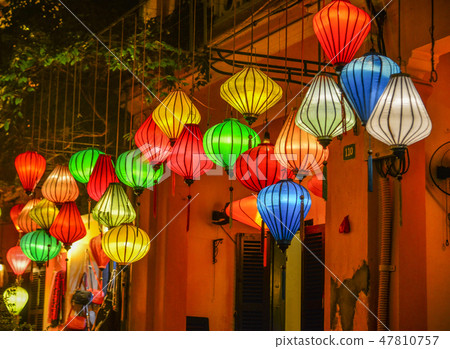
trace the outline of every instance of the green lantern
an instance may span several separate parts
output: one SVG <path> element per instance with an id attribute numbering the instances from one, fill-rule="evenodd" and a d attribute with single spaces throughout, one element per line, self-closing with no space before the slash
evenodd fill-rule
<path id="1" fill-rule="evenodd" d="M 157 166 L 152 166 L 139 149 L 124 152 L 118 157 L 115 170 L 117 175 L 121 182 L 133 189 L 136 195 L 141 195 L 144 189 L 152 187 L 157 182 L 164 172 L 163 165 Z"/>
<path id="2" fill-rule="evenodd" d="M 10 314 L 15 315 L 19 315 L 27 303 L 29 298 L 28 293 L 25 289 L 19 286 L 15 285 L 6 289 L 3 294 L 3 300 Z"/>
<path id="3" fill-rule="evenodd" d="M 89 179 L 99 155 L 104 153 L 99 150 L 95 148 L 88 148 L 90 149 L 83 150 L 76 153 L 70 158 L 69 163 L 69 170 L 74 178 L 78 181 L 85 184 L 88 183 Z"/>
<path id="4" fill-rule="evenodd" d="M 30 259 L 40 265 L 49 260 L 57 256 L 61 249 L 61 243 L 55 238 L 47 233 L 45 230 L 40 229 L 35 231 L 28 233 L 23 236 L 20 241 L 20 246 L 24 254 Z"/>
<path id="5" fill-rule="evenodd" d="M 203 143 L 205 152 L 208 158 L 216 164 L 223 167 L 228 172 L 233 166 L 240 154 L 256 146 L 261 143 L 260 138 L 256 132 L 249 127 L 241 123 L 236 118 L 228 118 L 221 123 L 214 126 L 207 130 L 204 136 Z"/>

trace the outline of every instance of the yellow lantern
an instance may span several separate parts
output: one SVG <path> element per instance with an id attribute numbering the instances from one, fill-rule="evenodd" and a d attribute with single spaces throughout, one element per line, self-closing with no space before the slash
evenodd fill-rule
<path id="1" fill-rule="evenodd" d="M 231 77 L 220 87 L 220 94 L 223 99 L 244 116 L 245 120 L 251 125 L 256 120 L 258 116 L 277 103 L 282 98 L 282 90 L 280 86 L 259 69 L 255 67 L 249 66 Z"/>
<path id="2" fill-rule="evenodd" d="M 29 217 L 43 229 L 45 230 L 49 230 L 59 212 L 58 209 L 54 203 L 46 199 L 42 199 L 38 204 L 31 209 L 29 213 Z"/>
<path id="3" fill-rule="evenodd" d="M 19 315 L 27 303 L 28 299 L 28 294 L 26 290 L 19 286 L 12 286 L 4 291 L 3 296 L 3 300 L 9 312 L 13 315 Z"/>

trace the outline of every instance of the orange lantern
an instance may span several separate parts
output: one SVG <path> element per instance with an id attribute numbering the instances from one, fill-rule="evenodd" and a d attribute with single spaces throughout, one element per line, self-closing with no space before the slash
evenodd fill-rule
<path id="1" fill-rule="evenodd" d="M 37 184 L 42 177 L 45 171 L 46 166 L 46 162 L 44 157 L 36 152 L 30 151 L 26 152 L 18 155 L 15 160 L 15 164 L 16 170 L 19 176 L 20 181 L 25 191 L 29 195 L 33 192 Z"/>
<path id="2" fill-rule="evenodd" d="M 32 199 L 30 200 L 29 200 L 20 213 L 18 219 L 18 224 L 23 233 L 27 233 L 40 229 L 40 227 L 37 223 L 32 220 L 29 214 L 30 212 L 40 201 L 39 199 Z"/>
<path id="3" fill-rule="evenodd" d="M 18 218 L 21 212 L 25 205 L 26 204 L 17 204 L 11 208 L 10 213 L 10 217 L 16 229 L 19 233 L 23 233 L 23 232 L 18 224 Z"/>
<path id="4" fill-rule="evenodd" d="M 65 202 L 62 206 L 59 212 L 50 229 L 50 235 L 51 235 L 63 243 L 66 250 L 69 250 L 72 244 L 77 241 L 83 238 L 87 233 L 79 211 L 75 203 L 73 202 Z"/>
<path id="5" fill-rule="evenodd" d="M 260 230 L 261 228 L 262 219 L 257 209 L 257 197 L 253 195 L 239 200 L 237 200 L 232 202 L 232 218 L 253 228 Z M 230 217 L 230 205 L 228 205 L 225 210 L 225 213 Z M 267 227 L 264 228 L 267 230 Z"/>
<path id="6" fill-rule="evenodd" d="M 60 204 L 65 202 L 74 201 L 78 198 L 79 194 L 78 186 L 67 165 L 56 165 L 54 169 L 45 181 L 42 187 L 42 195 L 48 200 L 55 203 Z"/>

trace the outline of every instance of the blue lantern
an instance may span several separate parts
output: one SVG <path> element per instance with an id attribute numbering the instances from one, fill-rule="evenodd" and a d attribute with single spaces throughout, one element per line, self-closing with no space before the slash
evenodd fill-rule
<path id="1" fill-rule="evenodd" d="M 257 199 L 257 208 L 264 222 L 280 248 L 284 252 L 289 246 L 295 234 L 300 228 L 302 218 L 306 216 L 310 209 L 311 205 L 311 198 L 309 192 L 302 186 L 290 180 L 282 180 L 275 184 L 263 188 L 259 193 Z"/>
<path id="2" fill-rule="evenodd" d="M 391 75 L 400 72 L 400 68 L 394 61 L 387 57 L 383 56 L 372 51 L 361 57 L 353 60 L 343 68 L 340 77 L 340 82 L 345 94 L 352 105 L 361 121 L 363 126 L 366 124 L 376 104 L 388 83 Z"/>

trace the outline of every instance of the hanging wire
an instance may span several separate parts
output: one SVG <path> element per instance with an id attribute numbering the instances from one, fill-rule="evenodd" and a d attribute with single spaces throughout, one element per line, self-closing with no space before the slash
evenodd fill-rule
<path id="1" fill-rule="evenodd" d="M 59 87 L 60 72 L 60 68 L 58 68 L 57 73 L 56 89 L 55 98 L 55 104 L 54 123 L 53 142 L 53 154 L 55 154 L 56 148 L 56 135 L 57 125 L 58 107 Z"/>
<path id="2" fill-rule="evenodd" d="M 162 28 L 163 20 L 163 7 L 164 1 L 162 0 L 160 2 L 160 13 L 159 34 L 159 38 L 158 59 L 158 73 L 157 88 L 157 92 L 158 98 L 161 98 L 160 94 L 161 78 L 161 63 L 162 43 L 162 34 L 163 26 Z"/>
<path id="3" fill-rule="evenodd" d="M 132 134 L 133 130 L 134 112 L 134 102 L 133 104 L 134 96 L 135 76 L 136 75 L 132 74 L 132 81 L 131 96 L 130 117 L 130 121 L 129 146 L 129 150 L 131 150 L 132 146 Z M 136 61 L 137 36 L 137 15 L 135 15 L 134 35 L 133 52 L 133 72 L 135 71 Z"/>
<path id="4" fill-rule="evenodd" d="M 211 85 L 211 83 L 208 84 L 207 97 L 207 129 L 209 129 L 210 125 L 211 116 L 210 107 Z M 213 0 L 210 0 L 210 24 L 209 43 L 213 42 L 212 41 L 213 27 Z M 208 82 L 210 82 L 211 71 L 212 59 L 212 46 L 210 43 L 209 47 L 209 51 L 208 70 Z M 233 61 L 233 70 L 234 68 L 234 59 Z"/>
<path id="5" fill-rule="evenodd" d="M 34 93 L 33 96 L 33 101 L 32 118 L 32 123 L 31 128 L 32 126 L 31 133 L 31 148 L 34 149 L 34 136 L 35 122 L 36 104 L 36 93 Z"/>
<path id="6" fill-rule="evenodd" d="M 251 0 L 251 37 L 250 50 L 251 48 L 250 57 L 250 64 L 254 63 L 253 62 L 253 53 L 254 45 L 253 47 L 254 41 L 254 5 L 253 0 Z"/>
<path id="7" fill-rule="evenodd" d="M 107 144 L 108 128 L 109 108 L 109 100 L 110 80 L 110 64 L 111 56 L 109 52 L 108 51 L 107 68 L 107 75 L 106 96 L 106 100 L 105 121 L 105 138 L 104 151 L 107 155 Z M 110 27 L 109 31 L 108 48 L 110 48 L 111 44 L 112 29 Z"/>
<path id="8" fill-rule="evenodd" d="M 63 132 L 62 136 L 63 144 L 63 149 L 65 149 L 66 131 L 66 126 L 67 110 L 68 92 L 69 78 L 69 74 L 68 70 L 69 66 L 67 66 L 65 71 L 66 75 L 65 84 L 64 103 L 63 122 Z"/>
<path id="9" fill-rule="evenodd" d="M 73 92 L 72 111 L 71 130 L 71 151 L 73 154 L 74 134 L 74 124 L 75 120 L 76 100 L 76 83 L 77 77 L 77 63 L 74 64 L 73 83 Z M 80 68 L 81 66 L 81 61 L 80 63 Z"/>
<path id="10" fill-rule="evenodd" d="M 42 72 L 40 82 L 41 80 L 40 87 L 41 93 L 40 97 L 39 116 L 39 126 L 38 133 L 37 150 L 39 153 L 40 147 L 41 135 L 42 115 L 43 102 L 44 86 L 44 72 Z"/>
<path id="11" fill-rule="evenodd" d="M 301 59 L 302 63 L 301 76 L 301 83 L 304 83 L 304 72 L 305 68 L 304 63 L 304 27 L 305 29 L 304 20 L 305 22 L 304 13 L 304 1 L 302 1 L 302 5 L 301 7 L 302 11 L 301 32 Z M 305 89 L 301 89 L 299 98 L 300 97 L 301 99 L 303 96 L 303 90 Z M 298 98 L 296 98 L 295 106 L 298 107 Z"/>
<path id="12" fill-rule="evenodd" d="M 122 69 L 120 69 L 119 74 L 119 81 L 118 102 L 116 131 L 116 147 L 115 154 L 117 160 L 118 154 L 119 139 L 120 119 L 121 100 L 122 80 Z M 122 19 L 121 37 L 120 50 L 120 61 L 122 61 L 123 57 L 123 52 L 124 30 L 124 19 Z"/>
<path id="13" fill-rule="evenodd" d="M 180 63 L 181 45 L 181 4 L 181 0 L 178 0 L 178 34 L 177 41 L 178 39 L 177 45 L 178 43 L 178 48 L 177 65 L 178 79 L 180 79 L 180 73 L 181 75 L 180 68 Z"/>
<path id="14" fill-rule="evenodd" d="M 193 34 L 192 43 L 193 41 L 192 50 L 192 70 L 193 68 L 192 75 L 192 82 L 191 93 L 192 97 L 194 95 L 195 81 L 195 59 L 196 39 L 196 4 L 197 4 L 196 0 L 194 0 L 193 5 Z M 191 103 L 191 112 L 192 112 L 193 105 L 194 107 L 192 100 Z"/>
<path id="15" fill-rule="evenodd" d="M 401 0 L 398 0 L 398 58 L 400 69 L 402 65 L 401 50 Z"/>
<path id="16" fill-rule="evenodd" d="M 270 4 L 267 4 L 267 56 L 266 69 L 266 73 L 269 74 L 269 65 L 270 45 Z M 266 107 L 264 123 L 264 128 L 266 128 L 266 134 L 268 131 L 267 132 L 268 118 L 268 98 L 266 98 Z M 266 97 L 268 94 L 268 89 L 269 85 L 267 82 L 266 91 Z M 285 69 L 286 71 L 286 66 Z"/>
<path id="17" fill-rule="evenodd" d="M 429 82 L 437 82 L 438 78 L 438 76 L 437 72 L 435 68 L 435 41 L 434 32 L 435 28 L 434 21 L 434 0 L 431 0 L 431 25 L 430 29 L 431 43 L 431 70 Z"/>
<path id="18" fill-rule="evenodd" d="M 95 127 L 96 109 L 96 105 L 97 87 L 98 67 L 98 55 L 99 49 L 98 42 L 97 40 L 96 45 L 95 63 L 94 76 L 94 80 L 93 99 L 93 103 L 92 110 L 93 108 L 92 119 L 92 147 L 94 147 L 94 139 Z"/>
<path id="19" fill-rule="evenodd" d="M 147 23 L 145 20 L 144 24 L 143 43 L 143 54 L 142 71 L 142 75 L 141 82 L 142 80 L 141 87 L 141 106 L 140 121 L 140 125 L 142 125 L 143 121 L 143 117 L 144 99 L 144 95 L 145 89 L 144 91 L 145 81 L 145 76 L 146 56 L 146 40 L 147 34 L 146 36 L 147 27 Z"/>
<path id="20" fill-rule="evenodd" d="M 48 96 L 47 113 L 47 119 L 46 136 L 46 140 L 45 151 L 46 155 L 48 155 L 48 151 L 49 135 L 50 129 L 49 131 L 50 125 L 50 115 L 51 99 L 52 79 L 52 71 L 50 71 L 49 84 Z"/>

